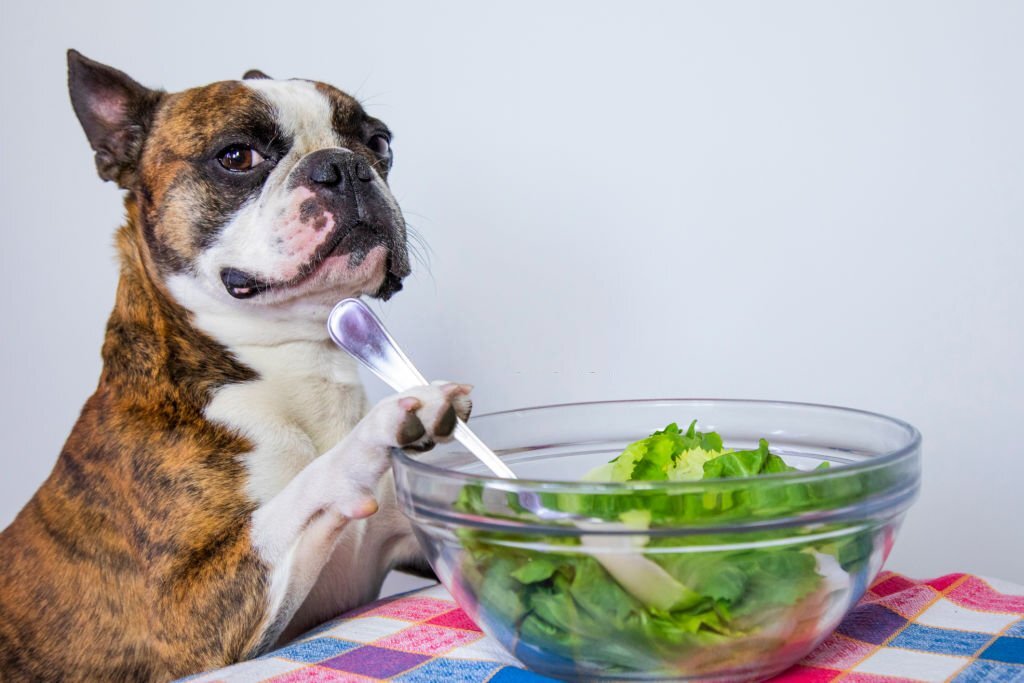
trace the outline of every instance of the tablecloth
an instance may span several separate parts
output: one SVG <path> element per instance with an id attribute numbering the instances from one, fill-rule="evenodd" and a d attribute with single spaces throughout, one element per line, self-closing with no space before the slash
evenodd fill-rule
<path id="1" fill-rule="evenodd" d="M 777 683 L 894 683 L 910 681 L 1024 682 L 1024 587 L 967 574 L 952 574 L 920 582 L 892 572 L 883 572 L 837 630 L 799 664 L 771 680 Z M 269 681 L 287 683 L 394 681 L 401 683 L 522 683 L 553 680 L 527 671 L 475 625 L 455 603 L 443 587 L 437 586 L 376 602 L 332 620 L 285 647 L 260 658 L 186 679 L 193 683 Z"/>

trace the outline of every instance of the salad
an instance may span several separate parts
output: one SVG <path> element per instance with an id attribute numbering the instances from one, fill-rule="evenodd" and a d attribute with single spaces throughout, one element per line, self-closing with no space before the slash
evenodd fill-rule
<path id="1" fill-rule="evenodd" d="M 515 624 L 520 658 L 529 659 L 530 653 L 592 663 L 608 670 L 644 670 L 661 665 L 667 659 L 685 663 L 688 672 L 717 669 L 730 660 L 739 667 L 770 651 L 776 657 L 781 649 L 806 650 L 808 640 L 819 636 L 823 622 L 834 627 L 850 602 L 857 576 L 866 574 L 872 548 L 871 531 L 824 526 L 803 537 L 788 529 L 766 525 L 763 531 L 734 536 L 720 530 L 683 536 L 657 534 L 658 527 L 699 527 L 726 519 L 748 519 L 782 509 L 812 510 L 818 500 L 854 497 L 860 493 L 820 482 L 802 488 L 788 484 L 784 500 L 773 494 L 772 475 L 795 471 L 761 439 L 756 449 L 740 450 L 726 448 L 719 433 L 698 431 L 694 420 L 685 431 L 674 423 L 628 446 L 620 455 L 584 475 L 591 482 L 667 482 L 729 479 L 728 486 L 704 495 L 671 496 L 653 486 L 650 491 L 631 488 L 609 502 L 608 497 L 556 494 L 541 503 L 555 509 L 600 517 L 634 533 L 615 535 L 568 534 L 544 539 L 543 548 L 509 533 L 471 529 L 459 530 L 464 553 L 460 566 L 464 583 L 473 587 L 483 622 Z M 460 511 L 493 515 L 477 486 L 465 486 L 454 506 Z M 510 493 L 507 506 L 520 521 L 532 516 Z"/>

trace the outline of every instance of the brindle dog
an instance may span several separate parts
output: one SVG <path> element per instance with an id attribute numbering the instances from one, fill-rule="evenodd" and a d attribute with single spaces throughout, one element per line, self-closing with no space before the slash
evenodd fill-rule
<path id="1" fill-rule="evenodd" d="M 4 680 L 165 680 L 249 658 L 327 617 L 373 598 L 389 568 L 422 562 L 408 525 L 395 506 L 387 456 L 395 445 L 423 449 L 450 438 L 456 416 L 469 416 L 468 386 L 443 382 L 388 398 L 369 409 L 353 361 L 329 343 L 324 322 L 332 305 L 343 297 L 366 295 L 389 298 L 410 272 L 404 220 L 386 182 L 393 161 L 390 130 L 351 97 L 327 84 L 304 80 L 274 80 L 258 73 L 173 94 L 147 89 L 124 74 L 72 51 L 68 54 L 71 101 L 94 152 L 99 175 L 125 189 L 126 222 L 117 235 L 121 277 L 104 341 L 102 374 L 48 479 L 0 537 L 0 671 Z"/>

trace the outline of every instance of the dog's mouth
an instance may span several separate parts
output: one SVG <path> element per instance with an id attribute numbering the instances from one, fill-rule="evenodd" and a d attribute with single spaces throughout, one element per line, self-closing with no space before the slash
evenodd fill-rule
<path id="1" fill-rule="evenodd" d="M 281 281 L 266 280 L 243 270 L 227 266 L 220 271 L 220 278 L 226 290 L 233 298 L 243 300 L 253 298 L 271 291 L 297 287 L 313 277 L 332 256 L 349 256 L 349 268 L 359 266 L 374 247 L 383 247 L 387 250 L 384 281 L 372 296 L 386 300 L 402 289 L 402 281 L 410 272 L 407 259 L 400 255 L 405 252 L 402 246 L 389 244 L 393 241 L 386 236 L 391 232 L 377 226 L 358 224 L 346 230 L 339 229 L 320 247 L 309 261 L 301 267 L 296 277 Z"/>
<path id="2" fill-rule="evenodd" d="M 254 297 L 272 288 L 273 284 L 259 279 L 241 270 L 233 268 L 223 268 L 220 274 L 222 282 L 230 295 L 237 299 L 246 299 Z"/>

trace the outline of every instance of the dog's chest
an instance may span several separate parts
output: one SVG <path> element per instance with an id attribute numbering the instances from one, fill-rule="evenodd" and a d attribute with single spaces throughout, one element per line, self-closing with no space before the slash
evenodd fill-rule
<path id="1" fill-rule="evenodd" d="M 235 429 L 252 442 L 254 449 L 242 457 L 248 473 L 247 492 L 258 504 L 266 503 L 312 460 L 333 446 L 349 432 L 366 412 L 366 399 L 353 361 L 327 342 L 293 342 L 274 346 L 245 346 L 231 349 L 239 359 L 259 374 L 259 380 L 223 387 L 216 393 L 206 412 L 208 419 Z"/>

